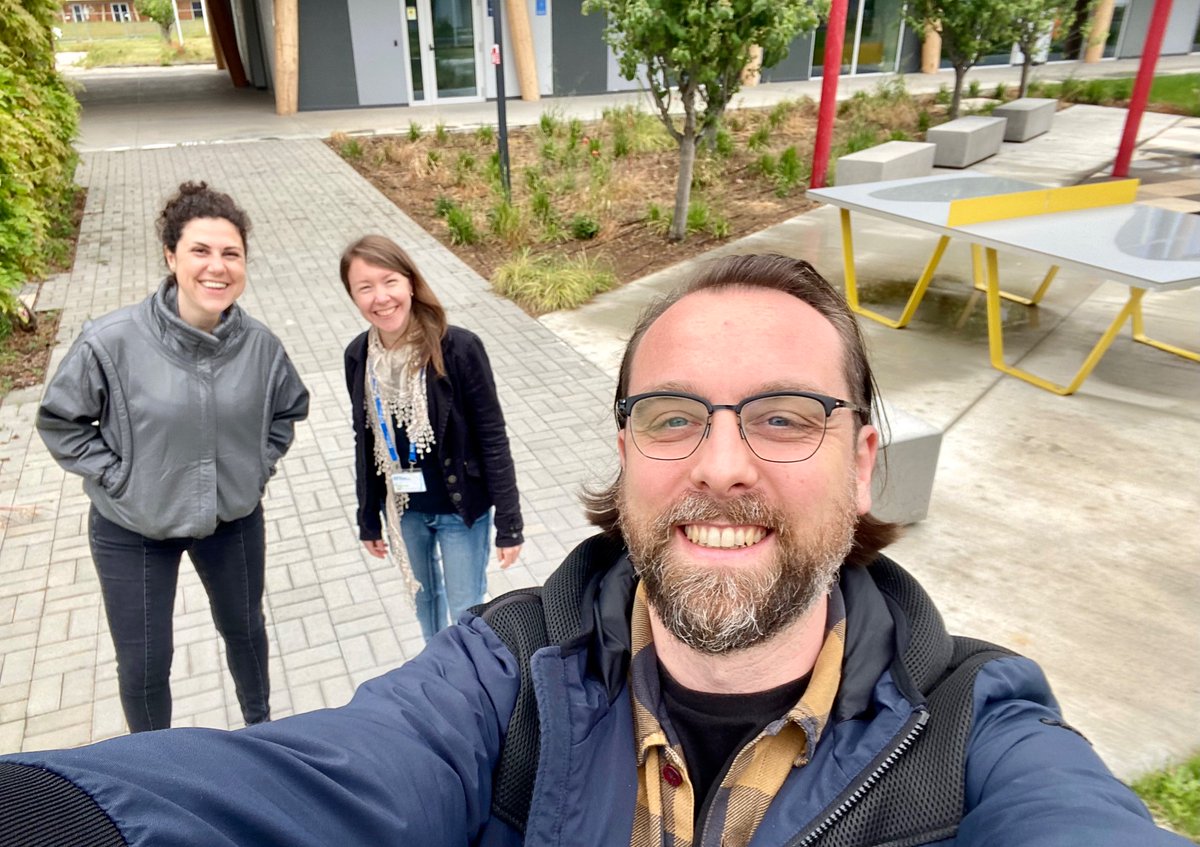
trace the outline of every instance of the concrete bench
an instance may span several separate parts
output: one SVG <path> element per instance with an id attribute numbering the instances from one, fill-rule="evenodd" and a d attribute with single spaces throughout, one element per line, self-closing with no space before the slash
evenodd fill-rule
<path id="1" fill-rule="evenodd" d="M 926 176 L 931 174 L 934 162 L 935 145 L 930 143 L 899 141 L 889 141 L 871 148 L 837 158 L 835 169 L 836 185 L 842 185 Z"/>
<path id="2" fill-rule="evenodd" d="M 991 156 L 998 152 L 1004 139 L 1006 120 L 1001 117 L 966 116 L 929 129 L 926 134 L 927 141 L 936 144 L 934 164 L 938 167 L 964 168 Z"/>
<path id="3" fill-rule="evenodd" d="M 1057 107 L 1057 100 L 1050 98 L 1022 98 L 995 107 L 992 114 L 997 117 L 1003 117 L 1007 120 L 1004 136 L 1004 141 L 1015 142 L 1023 142 L 1050 130 Z"/>
<path id="4" fill-rule="evenodd" d="M 872 515 L 881 520 L 902 524 L 912 524 L 927 517 L 943 432 L 936 427 L 883 401 L 884 411 L 887 421 L 887 427 L 880 427 L 882 448 L 878 454 L 872 486 Z"/>

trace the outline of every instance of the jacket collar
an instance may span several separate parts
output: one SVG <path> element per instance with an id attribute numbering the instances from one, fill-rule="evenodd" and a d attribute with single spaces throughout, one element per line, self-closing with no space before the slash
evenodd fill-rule
<path id="1" fill-rule="evenodd" d="M 841 681 L 830 720 L 843 721 L 871 709 L 880 675 L 889 670 L 901 693 L 913 704 L 924 700 L 923 694 L 949 658 L 950 639 L 932 602 L 915 580 L 889 559 L 880 555 L 869 567 L 844 565 L 838 579 L 846 608 L 846 648 Z M 572 573 L 584 582 L 578 622 L 562 633 L 550 633 L 551 643 L 562 643 L 565 652 L 586 648 L 591 672 L 603 681 L 613 700 L 625 684 L 631 651 L 630 617 L 637 578 L 627 552 L 612 540 L 597 535 L 575 549 L 561 569 L 547 583 L 547 591 L 559 573 Z"/>
<path id="2" fill-rule="evenodd" d="M 209 333 L 192 326 L 182 319 L 179 314 L 177 286 L 172 275 L 168 275 L 162 281 L 150 300 L 150 316 L 159 331 L 158 336 L 172 351 L 187 353 L 204 352 L 212 355 L 226 347 L 241 334 L 244 322 L 244 313 L 235 302 L 224 314 L 219 324 Z"/>

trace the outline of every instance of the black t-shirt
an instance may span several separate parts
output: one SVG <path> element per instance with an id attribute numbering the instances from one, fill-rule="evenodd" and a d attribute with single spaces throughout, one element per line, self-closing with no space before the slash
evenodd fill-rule
<path id="1" fill-rule="evenodd" d="M 688 689 L 673 679 L 660 662 L 659 667 L 663 705 L 682 746 L 695 800 L 695 829 L 693 843 L 700 843 L 703 821 L 713 793 L 738 752 L 769 724 L 783 715 L 799 701 L 809 681 L 809 675 L 766 691 L 746 694 L 714 694 Z"/>

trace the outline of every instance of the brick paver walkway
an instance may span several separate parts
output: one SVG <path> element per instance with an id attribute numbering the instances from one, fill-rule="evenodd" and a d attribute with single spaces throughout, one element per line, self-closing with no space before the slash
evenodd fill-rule
<path id="1" fill-rule="evenodd" d="M 543 580 L 571 546 L 588 534 L 576 496 L 581 483 L 604 479 L 614 466 L 610 409 L 612 381 L 517 307 L 489 293 L 487 283 L 405 216 L 318 140 L 207 145 L 84 155 L 78 177 L 89 193 L 75 268 L 41 294 L 64 310 L 53 369 L 85 320 L 146 297 L 164 272 L 153 221 L 166 198 L 182 179 L 202 179 L 232 195 L 251 215 L 249 283 L 241 305 L 279 334 L 312 394 L 312 410 L 267 492 L 267 612 L 271 645 L 272 708 L 275 716 L 343 704 L 358 684 L 419 652 L 422 642 L 403 581 L 394 566 L 362 554 L 354 521 L 353 443 L 342 365 L 342 348 L 365 324 L 344 293 L 336 268 L 341 249 L 356 236 L 377 230 L 409 248 L 447 308 L 451 321 L 481 334 L 491 357 L 513 444 L 528 539 L 520 563 L 503 574 L 493 563 L 489 576 L 492 594 Z M 0 752 L 76 745 L 125 732 L 116 687 L 115 662 L 86 537 L 87 501 L 78 478 L 60 471 L 33 430 L 37 391 L 0 405 L 0 748 Z M 172 677 L 175 725 L 238 727 L 241 718 L 202 587 L 185 559 L 175 616 L 176 648 Z"/>

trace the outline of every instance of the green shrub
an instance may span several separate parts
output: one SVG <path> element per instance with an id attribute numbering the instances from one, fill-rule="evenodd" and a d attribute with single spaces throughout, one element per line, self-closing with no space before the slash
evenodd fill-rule
<path id="1" fill-rule="evenodd" d="M 475 132 L 475 139 L 482 144 L 490 144 L 494 142 L 495 138 L 495 129 L 489 125 L 479 126 Z"/>
<path id="2" fill-rule="evenodd" d="M 569 227 L 572 237 L 578 240 L 589 240 L 595 237 L 600 231 L 600 225 L 595 219 L 588 215 L 583 213 L 578 213 L 570 220 Z"/>
<path id="3" fill-rule="evenodd" d="M 544 189 L 539 189 L 532 194 L 530 198 L 530 209 L 535 219 L 537 220 L 544 226 L 555 220 L 556 216 L 549 193 Z"/>
<path id="4" fill-rule="evenodd" d="M 539 127 L 541 132 L 545 137 L 550 138 L 554 136 L 559 126 L 559 119 L 553 112 L 543 112 L 539 119 Z"/>
<path id="5" fill-rule="evenodd" d="M 708 204 L 702 200 L 693 200 L 688 207 L 686 223 L 686 230 L 688 234 L 705 230 L 709 227 L 712 214 Z"/>
<path id="6" fill-rule="evenodd" d="M 578 118 L 571 118 L 568 123 L 568 141 L 569 145 L 574 146 L 579 143 L 583 135 L 583 126 L 582 121 Z"/>
<path id="7" fill-rule="evenodd" d="M 421 138 L 423 134 L 423 128 L 417 121 L 410 121 L 407 134 L 410 141 L 415 142 Z"/>
<path id="8" fill-rule="evenodd" d="M 731 231 L 731 227 L 727 218 L 720 215 L 713 215 L 710 220 L 708 227 L 709 234 L 718 239 L 723 239 L 728 237 Z"/>
<path id="9" fill-rule="evenodd" d="M 967 96 L 971 98 L 976 98 L 980 97 L 981 91 L 981 85 L 980 80 L 976 79 L 969 82 L 967 88 Z"/>
<path id="10" fill-rule="evenodd" d="M 943 84 L 939 86 L 939 88 L 935 95 L 935 103 L 942 105 L 949 105 L 952 98 L 952 93 L 950 89 L 947 85 Z"/>
<path id="11" fill-rule="evenodd" d="M 749 137 L 747 141 L 747 148 L 751 151 L 756 151 L 765 148 L 769 142 L 770 134 L 770 129 L 768 125 L 763 125 L 754 131 Z"/>
<path id="12" fill-rule="evenodd" d="M 619 133 L 624 135 L 629 152 L 638 153 L 648 153 L 672 149 L 677 145 L 658 118 L 634 106 L 624 106 L 617 108 L 606 108 L 603 112 L 603 122 L 607 125 L 615 140 Z"/>
<path id="13" fill-rule="evenodd" d="M 468 177 L 475 172 L 477 161 L 475 156 L 467 151 L 463 151 L 457 157 L 454 164 L 455 181 L 458 185 L 466 182 Z"/>
<path id="14" fill-rule="evenodd" d="M 792 104 L 785 100 L 778 103 L 772 108 L 768 114 L 767 123 L 772 130 L 778 129 L 786 120 L 792 109 Z"/>
<path id="15" fill-rule="evenodd" d="M 456 205 L 447 212 L 446 221 L 451 243 L 455 245 L 471 245 L 479 242 L 479 237 L 472 214 L 467 210 Z"/>
<path id="16" fill-rule="evenodd" d="M 998 82 L 992 94 L 993 99 L 1001 100 L 1005 100 L 1007 96 L 1007 88 L 1004 82 Z"/>
<path id="17" fill-rule="evenodd" d="M 439 121 L 435 126 L 434 132 L 435 138 L 438 143 L 445 143 L 449 137 L 449 132 L 444 122 Z"/>
<path id="18" fill-rule="evenodd" d="M 805 177 L 804 168 L 794 146 L 789 146 L 780 155 L 775 175 L 777 196 L 784 196 L 801 183 Z"/>
<path id="19" fill-rule="evenodd" d="M 1139 795 L 1158 819 L 1166 821 L 1178 832 L 1194 840 L 1200 839 L 1200 753 L 1181 763 L 1146 775 L 1135 781 L 1131 786 Z"/>
<path id="20" fill-rule="evenodd" d="M 488 214 L 489 226 L 492 232 L 500 239 L 510 245 L 518 244 L 522 240 L 526 230 L 525 223 L 519 209 L 507 200 L 502 200 L 495 204 Z"/>
<path id="21" fill-rule="evenodd" d="M 61 23 L 61 6 L 48 0 L 0 0 L 0 315 L 6 318 L 0 326 L 2 336 L 18 305 L 16 295 L 23 283 L 44 273 L 49 259 L 63 250 L 61 242 L 70 230 L 70 217 L 77 189 L 73 181 L 77 156 L 71 144 L 78 122 L 78 103 L 54 69 L 55 63 L 50 27 Z"/>
<path id="22" fill-rule="evenodd" d="M 524 249 L 515 257 L 497 269 L 491 280 L 494 290 L 535 314 L 578 307 L 589 300 L 596 294 L 611 289 L 616 283 L 616 276 L 609 268 L 583 254 L 570 258 L 555 254 L 532 255 L 528 249 Z"/>
<path id="23" fill-rule="evenodd" d="M 718 130 L 713 139 L 713 149 L 717 156 L 724 158 L 730 157 L 734 151 L 734 141 L 732 135 L 726 130 L 722 128 Z"/>
<path id="24" fill-rule="evenodd" d="M 361 142 L 355 138 L 351 138 L 341 144 L 339 151 L 343 158 L 350 160 L 356 160 L 361 159 L 364 151 Z"/>
<path id="25" fill-rule="evenodd" d="M 931 116 L 929 112 L 923 109 L 918 113 L 918 119 L 917 128 L 919 132 L 924 133 L 931 127 Z"/>
<path id="26" fill-rule="evenodd" d="M 456 201 L 445 195 L 439 195 L 436 199 L 434 205 L 434 211 L 436 216 L 442 218 L 447 218 L 451 211 L 457 207 Z"/>
<path id="27" fill-rule="evenodd" d="M 631 153 L 632 145 L 628 130 L 624 127 L 619 126 L 614 132 L 613 137 L 613 158 L 621 158 L 627 156 Z"/>
<path id="28" fill-rule="evenodd" d="M 908 132 L 902 129 L 893 129 L 889 134 L 888 139 L 898 141 L 909 141 L 911 138 Z"/>
<path id="29" fill-rule="evenodd" d="M 432 170 L 437 168 L 441 161 L 441 154 L 439 150 L 431 149 L 426 152 L 426 162 L 428 167 Z"/>
<path id="30" fill-rule="evenodd" d="M 764 153 L 752 164 L 751 168 L 761 176 L 770 178 L 775 175 L 777 168 L 777 161 L 775 156 L 769 153 Z"/>

